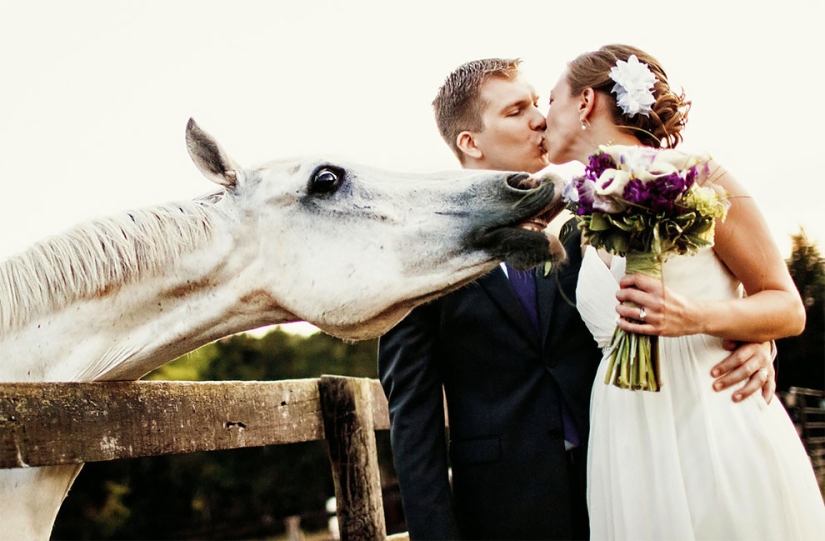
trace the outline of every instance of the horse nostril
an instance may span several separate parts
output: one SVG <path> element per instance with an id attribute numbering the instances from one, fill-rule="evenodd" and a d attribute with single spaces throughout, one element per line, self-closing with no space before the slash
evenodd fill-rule
<path id="1" fill-rule="evenodd" d="M 528 190 L 533 189 L 539 186 L 539 182 L 530 175 L 530 174 L 522 172 L 523 173 L 515 173 L 508 176 L 506 180 L 507 183 L 510 187 L 521 190 Z"/>

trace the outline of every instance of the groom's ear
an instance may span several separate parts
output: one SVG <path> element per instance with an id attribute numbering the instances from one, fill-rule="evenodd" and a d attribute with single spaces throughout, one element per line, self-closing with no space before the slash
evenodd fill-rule
<path id="1" fill-rule="evenodd" d="M 456 144 L 458 148 L 465 156 L 465 158 L 469 157 L 477 160 L 483 158 L 483 153 L 476 143 L 475 134 L 469 131 L 461 131 L 456 138 Z"/>

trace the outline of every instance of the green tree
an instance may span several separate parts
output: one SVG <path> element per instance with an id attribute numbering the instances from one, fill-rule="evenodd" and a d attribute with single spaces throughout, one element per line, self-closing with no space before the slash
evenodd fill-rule
<path id="1" fill-rule="evenodd" d="M 320 441 L 278 446 L 165 456 L 87 464 L 61 508 L 53 535 L 54 539 L 213 539 L 262 538 L 282 532 L 284 519 L 291 515 L 302 515 L 302 527 L 308 530 L 325 528 L 328 516 L 324 510 L 325 501 L 334 494 L 326 443 Z M 243 334 L 223 339 L 173 361 L 150 374 L 146 379 L 223 380 L 274 380 L 316 377 L 325 374 L 377 377 L 377 341 L 347 343 L 320 333 L 306 337 L 275 330 L 259 339 Z M 386 435 L 379 434 L 379 458 L 383 457 L 382 470 L 392 471 Z"/>
<path id="2" fill-rule="evenodd" d="M 805 304 L 807 317 L 805 329 L 801 335 L 777 341 L 778 352 L 777 359 L 777 386 L 780 391 L 786 391 L 792 386 L 816 389 L 825 389 L 825 262 L 818 249 L 807 237 L 801 228 L 798 233 L 792 236 L 792 254 L 787 263 L 790 273 Z"/>

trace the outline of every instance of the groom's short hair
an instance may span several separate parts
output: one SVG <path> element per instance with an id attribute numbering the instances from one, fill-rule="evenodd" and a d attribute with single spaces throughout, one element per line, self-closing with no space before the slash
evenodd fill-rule
<path id="1" fill-rule="evenodd" d="M 442 137 L 463 164 L 463 154 L 457 146 L 457 135 L 463 131 L 481 132 L 483 128 L 481 116 L 485 105 L 480 98 L 481 90 L 486 82 L 493 78 L 512 80 L 518 77 L 521 59 L 488 58 L 468 62 L 455 69 L 446 79 L 440 88 L 432 104 L 434 108 L 436 123 Z"/>

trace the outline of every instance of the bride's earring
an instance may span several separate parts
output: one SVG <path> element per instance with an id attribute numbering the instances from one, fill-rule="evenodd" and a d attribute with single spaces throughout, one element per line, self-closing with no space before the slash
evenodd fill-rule
<path id="1" fill-rule="evenodd" d="M 586 127 L 585 120 L 582 116 L 582 118 L 580 118 L 581 129 L 584 130 L 586 130 Z"/>

